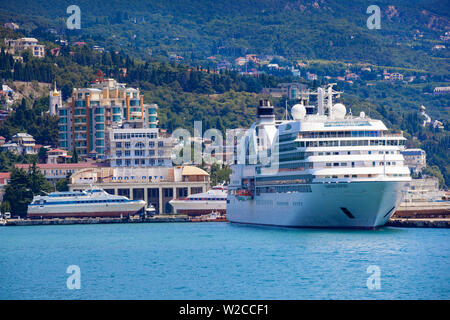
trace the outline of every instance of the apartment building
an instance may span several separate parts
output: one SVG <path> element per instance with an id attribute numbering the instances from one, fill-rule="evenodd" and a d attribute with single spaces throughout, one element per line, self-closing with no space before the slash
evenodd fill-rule
<path id="1" fill-rule="evenodd" d="M 143 104 L 143 96 L 138 89 L 127 87 L 113 79 L 104 79 L 100 77 L 88 88 L 74 88 L 69 104 L 58 108 L 51 104 L 50 109 L 51 113 L 59 116 L 59 147 L 68 150 L 76 149 L 77 153 L 81 158 L 85 158 L 94 151 L 99 159 L 105 159 L 107 155 L 108 143 L 108 132 L 115 128 L 121 128 L 124 123 L 133 128 L 157 128 L 157 104 Z M 54 98 L 53 103 L 60 100 Z"/>

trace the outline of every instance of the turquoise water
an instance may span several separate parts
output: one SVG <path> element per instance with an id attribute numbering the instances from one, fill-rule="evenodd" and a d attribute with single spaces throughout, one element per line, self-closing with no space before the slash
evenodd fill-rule
<path id="1" fill-rule="evenodd" d="M 226 223 L 156 223 L 152 224 L 128 224 L 8 227 L 0 228 L 0 299 L 450 299 L 450 231 L 446 229 L 420 229 L 386 228 L 372 231 L 354 230 L 286 229 L 235 225 Z M 65 272 L 69 265 L 79 265 L 81 272 L 81 290 L 69 290 L 65 283 L 70 275 Z M 370 275 L 366 271 L 371 264 L 380 268 L 380 289 L 369 290 L 365 282 Z"/>

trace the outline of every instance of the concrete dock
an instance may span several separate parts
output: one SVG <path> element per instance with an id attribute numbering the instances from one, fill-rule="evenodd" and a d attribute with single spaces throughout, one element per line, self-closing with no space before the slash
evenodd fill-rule
<path id="1" fill-rule="evenodd" d="M 429 218 L 411 218 L 407 219 L 403 218 L 391 218 L 386 225 L 387 226 L 397 227 L 410 228 L 450 228 L 450 218 L 441 218 L 437 219 Z"/>
<path id="2" fill-rule="evenodd" d="M 179 222 L 210 222 L 210 220 L 199 220 L 191 219 L 187 216 L 183 215 L 158 215 L 151 217 L 143 218 L 137 217 L 133 217 L 129 219 L 125 218 L 67 218 L 63 219 L 59 218 L 47 219 L 14 219 L 0 220 L 0 226 L 22 226 L 45 225 L 62 225 L 85 224 L 100 224 L 123 223 L 156 223 Z M 408 228 L 450 228 L 450 218 L 407 218 L 391 218 L 385 226 Z M 219 221 L 224 222 L 227 220 L 224 219 Z"/>
<path id="3" fill-rule="evenodd" d="M 67 218 L 63 219 L 59 218 L 45 219 L 9 219 L 0 221 L 0 226 L 21 226 L 44 225 L 62 225 L 85 224 L 100 224 L 123 223 L 152 223 L 175 222 L 190 222 L 189 217 L 182 215 L 158 215 L 158 216 L 143 218 L 138 217 L 129 219 L 125 218 Z"/>

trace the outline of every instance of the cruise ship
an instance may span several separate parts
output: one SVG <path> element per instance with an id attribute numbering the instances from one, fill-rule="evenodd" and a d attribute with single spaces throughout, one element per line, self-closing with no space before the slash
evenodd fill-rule
<path id="1" fill-rule="evenodd" d="M 374 228 L 385 225 L 402 200 L 402 191 L 406 189 L 411 177 L 402 154 L 406 140 L 401 133 L 391 133 L 382 121 L 369 118 L 362 112 L 357 116 L 353 116 L 342 103 L 333 103 L 333 98 L 341 94 L 333 89 L 333 84 L 326 88 L 319 88 L 314 92 L 305 92 L 299 102 L 291 108 L 291 117 L 281 121 L 275 121 L 274 109 L 267 100 L 262 100 L 257 111 L 257 120 L 240 140 L 228 190 L 227 207 L 227 220 L 237 223 L 295 227 Z M 309 104 L 311 95 L 316 96 L 316 106 Z"/>
<path id="2" fill-rule="evenodd" d="M 84 217 L 125 217 L 133 215 L 139 212 L 145 205 L 145 201 L 141 200 L 129 200 L 127 197 L 109 194 L 103 190 L 98 188 L 93 188 L 83 191 L 61 192 L 54 192 L 44 196 L 39 195 L 34 197 L 32 202 L 28 207 L 28 217 L 33 218 L 47 218 Z"/>
<path id="3" fill-rule="evenodd" d="M 209 214 L 214 212 L 219 214 L 224 215 L 226 211 L 227 201 L 227 186 L 216 186 L 209 190 L 203 193 L 193 194 L 185 198 L 179 199 L 172 199 L 169 203 L 176 209 L 177 213 L 181 214 L 185 214 L 191 216 L 200 216 Z"/>

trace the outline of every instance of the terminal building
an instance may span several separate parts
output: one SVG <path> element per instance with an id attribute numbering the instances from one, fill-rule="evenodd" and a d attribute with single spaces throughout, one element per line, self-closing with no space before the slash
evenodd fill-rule
<path id="1" fill-rule="evenodd" d="M 106 167 L 105 164 L 93 162 L 67 163 L 58 163 L 54 163 L 36 164 L 37 168 L 42 172 L 46 179 L 54 185 L 55 185 L 57 181 L 61 179 L 65 179 L 68 175 L 72 175 L 80 171 L 83 171 L 87 169 L 91 169 L 101 167 Z M 23 169 L 27 171 L 32 167 L 32 164 L 16 164 L 14 168 Z"/>
<path id="2" fill-rule="evenodd" d="M 101 188 L 111 194 L 126 196 L 131 199 L 137 199 L 144 200 L 148 207 L 151 203 L 155 208 L 157 213 L 168 214 L 175 213 L 169 202 L 170 200 L 184 198 L 190 195 L 205 192 L 210 189 L 210 183 L 209 174 L 202 169 L 192 166 L 178 166 L 176 167 L 143 167 L 139 168 L 133 167 L 93 167 L 75 172 L 70 178 L 70 182 L 69 187 L 70 191 L 84 190 L 88 189 L 93 185 Z"/>

